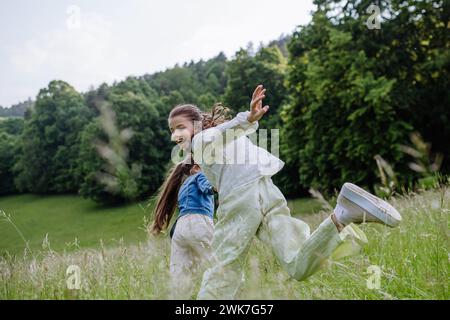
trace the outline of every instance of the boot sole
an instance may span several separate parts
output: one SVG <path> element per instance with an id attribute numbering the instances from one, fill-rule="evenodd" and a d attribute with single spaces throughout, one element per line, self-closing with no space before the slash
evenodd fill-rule
<path id="1" fill-rule="evenodd" d="M 351 183 L 345 183 L 341 189 L 340 195 L 344 196 L 348 200 L 354 203 L 378 219 L 382 223 L 390 227 L 396 227 L 401 222 L 402 218 L 399 212 L 395 208 L 385 201 L 375 196 L 361 188 Z"/>

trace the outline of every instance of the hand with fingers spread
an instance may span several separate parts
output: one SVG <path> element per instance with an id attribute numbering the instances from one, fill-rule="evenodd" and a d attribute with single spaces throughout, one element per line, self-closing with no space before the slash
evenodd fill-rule
<path id="1" fill-rule="evenodd" d="M 250 113 L 247 118 L 249 122 L 254 122 L 260 120 L 264 114 L 268 111 L 269 107 L 268 105 L 262 107 L 262 101 L 265 97 L 265 93 L 266 89 L 262 85 L 258 85 L 255 90 L 252 97 L 252 100 L 250 104 Z"/>

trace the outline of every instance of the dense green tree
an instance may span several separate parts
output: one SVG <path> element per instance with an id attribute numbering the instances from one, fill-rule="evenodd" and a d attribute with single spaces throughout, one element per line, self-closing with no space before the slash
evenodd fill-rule
<path id="1" fill-rule="evenodd" d="M 34 110 L 24 124 L 24 130 L 20 140 L 20 157 L 14 168 L 18 175 L 16 181 L 19 189 L 37 193 L 66 192 L 77 192 L 81 177 L 77 175 L 76 164 L 79 152 L 79 135 L 88 121 L 89 112 L 81 95 L 74 90 L 71 86 L 62 81 L 52 81 L 47 88 L 41 89 L 37 97 Z"/>
<path id="2" fill-rule="evenodd" d="M 17 144 L 18 136 L 10 134 L 0 129 L 0 195 L 12 194 L 18 191 L 14 183 L 14 173 L 12 169 L 17 158 Z"/>
<path id="3" fill-rule="evenodd" d="M 316 0 L 316 4 L 330 19 L 339 30 L 351 33 L 355 46 L 364 51 L 368 58 L 378 61 L 371 70 L 376 77 L 382 76 L 395 80 L 392 90 L 393 103 L 394 107 L 401 118 L 407 120 L 423 137 L 427 141 L 432 142 L 433 149 L 444 154 L 446 159 L 450 159 L 450 128 L 448 124 L 450 119 L 450 74 L 450 46 L 449 35 L 450 13 L 450 2 L 442 0 L 411 0 L 407 1 L 399 0 L 382 1 L 358 0 L 344 1 Z M 366 23 L 374 13 L 367 10 L 371 4 L 376 4 L 380 8 L 379 29 L 368 30 Z M 450 161 L 445 161 L 446 170 L 450 172 Z"/>
<path id="4" fill-rule="evenodd" d="M 418 130 L 440 151 L 448 153 L 449 132 L 448 127 L 449 109 L 448 72 L 449 59 L 448 42 L 445 37 L 448 20 L 442 1 L 378 1 L 382 16 L 381 29 L 368 30 L 366 22 L 370 14 L 366 11 L 372 1 L 314 1 L 318 6 L 311 23 L 295 32 L 289 47 L 290 52 L 288 86 L 291 99 L 288 106 L 283 110 L 284 127 L 283 134 L 283 150 L 290 170 L 298 169 L 297 179 L 305 187 L 310 185 L 330 192 L 348 180 L 369 186 L 377 179 L 377 169 L 373 158 L 377 153 L 390 162 L 406 181 L 412 173 L 405 170 L 405 158 L 399 149 L 399 145 L 408 141 L 408 131 Z"/>
<path id="5" fill-rule="evenodd" d="M 227 81 L 225 70 L 227 62 L 226 56 L 222 53 L 215 57 L 206 61 L 202 60 L 195 62 L 186 63 L 181 66 L 176 65 L 175 67 L 150 75 L 143 76 L 151 88 L 155 90 L 160 97 L 167 97 L 175 98 L 174 93 L 177 97 L 181 96 L 181 99 L 176 99 L 178 102 L 198 104 L 209 102 L 213 96 L 215 102 L 219 101 L 224 92 Z"/>
<path id="6" fill-rule="evenodd" d="M 86 104 L 90 110 L 90 111 L 92 118 L 100 115 L 98 107 L 106 98 L 109 90 L 110 90 L 110 88 L 107 83 L 103 83 L 97 88 L 91 87 L 89 91 L 83 94 L 86 102 Z"/>
<path id="7" fill-rule="evenodd" d="M 376 77 L 371 70 L 376 61 L 370 60 L 363 51 L 356 47 L 350 33 L 340 31 L 333 27 L 323 15 L 316 14 L 311 25 L 294 35 L 291 47 L 292 56 L 290 74 L 290 87 L 293 103 L 285 108 L 282 116 L 285 123 L 283 134 L 283 149 L 289 163 L 298 166 L 300 182 L 305 186 L 311 186 L 326 191 L 332 191 L 346 181 L 352 181 L 361 184 L 370 185 L 374 182 L 376 170 L 373 157 L 378 154 L 389 159 L 399 160 L 402 154 L 398 149 L 399 144 L 404 141 L 409 126 L 399 119 L 392 106 L 391 93 L 394 82 L 383 77 Z"/>
<path id="8" fill-rule="evenodd" d="M 205 93 L 207 94 L 200 95 L 198 99 L 198 106 L 203 110 L 209 111 L 214 104 L 219 101 L 210 93 Z"/>
<path id="9" fill-rule="evenodd" d="M 19 135 L 22 133 L 24 125 L 24 119 L 22 118 L 17 118 L 13 117 L 15 118 L 9 118 L 2 120 L 0 120 L 0 132 L 5 132 L 11 135 Z"/>
<path id="10" fill-rule="evenodd" d="M 24 124 L 23 118 L 18 118 L 14 117 L 0 120 L 0 195 L 11 194 L 18 191 L 14 183 L 14 178 L 15 176 L 13 170 L 14 165 L 18 158 L 19 154 L 19 146 L 18 148 L 19 137 L 22 132 Z"/>
<path id="11" fill-rule="evenodd" d="M 132 184 L 137 188 L 132 192 L 125 188 L 119 188 L 114 190 L 108 189 L 103 182 L 98 179 L 99 175 L 109 174 L 120 180 L 119 176 L 121 169 L 117 167 L 112 169 L 107 167 L 115 164 L 101 157 L 96 146 L 96 142 L 101 141 L 113 149 L 116 142 L 112 140 L 111 135 L 106 134 L 104 119 L 98 118 L 85 129 L 82 138 L 82 146 L 79 161 L 80 174 L 85 178 L 80 189 L 80 194 L 94 199 L 101 202 L 117 202 L 131 200 L 150 195 L 161 185 L 164 174 L 165 167 L 170 158 L 171 146 L 169 132 L 167 128 L 167 117 L 169 110 L 169 106 L 163 104 L 155 92 L 145 81 L 141 81 L 135 78 L 130 78 L 113 86 L 106 94 L 104 104 L 108 105 L 115 116 L 115 124 L 105 124 L 116 126 L 118 131 L 127 130 L 132 133 L 130 140 L 119 142 L 124 145 L 118 147 L 127 149 L 126 155 L 123 159 L 129 169 L 139 168 L 139 174 L 127 177 L 127 181 L 133 180 Z"/>
<path id="12" fill-rule="evenodd" d="M 260 121 L 260 128 L 278 128 L 279 110 L 286 98 L 286 89 L 284 83 L 286 68 L 286 60 L 277 46 L 261 48 L 254 56 L 251 54 L 252 49 L 240 49 L 236 54 L 233 60 L 229 61 L 226 71 L 228 77 L 228 81 L 224 97 L 224 103 L 236 112 L 248 109 L 251 95 L 256 85 L 263 83 L 267 91 L 264 103 L 269 105 L 271 109 L 267 115 Z"/>

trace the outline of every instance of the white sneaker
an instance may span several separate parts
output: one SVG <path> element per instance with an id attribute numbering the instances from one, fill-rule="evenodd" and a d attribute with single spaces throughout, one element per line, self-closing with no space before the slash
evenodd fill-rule
<path id="1" fill-rule="evenodd" d="M 351 223 L 375 222 L 384 224 L 390 227 L 394 227 L 398 225 L 402 219 L 400 214 L 395 208 L 385 201 L 375 196 L 361 188 L 351 183 L 345 183 L 342 187 L 337 200 L 337 204 L 334 210 L 335 215 L 338 221 L 344 225 L 347 225 Z"/>

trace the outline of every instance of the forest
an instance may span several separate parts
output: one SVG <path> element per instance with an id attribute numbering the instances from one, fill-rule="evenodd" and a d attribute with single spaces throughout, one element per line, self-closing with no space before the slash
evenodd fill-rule
<path id="1" fill-rule="evenodd" d="M 33 98 L 9 108 L 0 107 L 0 195 L 30 193 L 42 195 L 57 194 L 77 194 L 104 204 L 121 203 L 145 199 L 152 196 L 162 183 L 170 163 L 171 142 L 167 121 L 169 111 L 177 104 L 194 103 L 207 112 L 215 102 L 221 102 L 236 112 L 247 110 L 253 88 L 261 82 L 268 89 L 266 102 L 272 107 L 259 128 L 280 129 L 280 157 L 287 165 L 274 178 L 287 197 L 302 197 L 311 187 L 329 196 L 347 180 L 381 193 L 390 194 L 407 190 L 419 182 L 425 183 L 436 178 L 437 173 L 445 175 L 450 171 L 450 81 L 449 1 L 376 1 L 381 8 L 380 29 L 369 29 L 366 23 L 372 13 L 365 11 L 372 1 L 345 1 L 315 0 L 316 8 L 308 25 L 298 26 L 294 32 L 266 44 L 255 45 L 250 43 L 230 57 L 220 53 L 208 60 L 184 62 L 160 72 L 133 77 L 92 88 L 86 92 L 79 92 L 62 79 L 54 79 Z"/>

